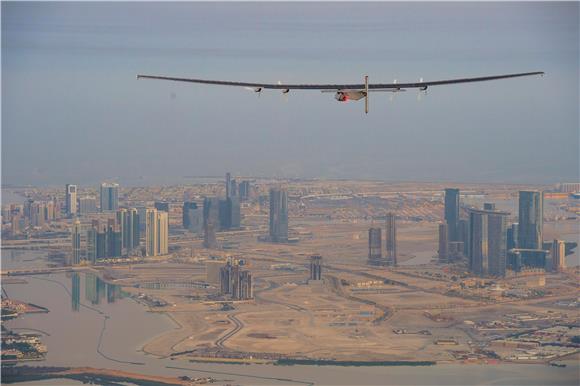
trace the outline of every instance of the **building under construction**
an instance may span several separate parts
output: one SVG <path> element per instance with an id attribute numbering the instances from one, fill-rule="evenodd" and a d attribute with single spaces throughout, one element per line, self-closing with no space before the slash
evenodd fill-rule
<path id="1" fill-rule="evenodd" d="M 368 232 L 369 237 L 368 240 L 369 249 L 368 258 L 368 263 L 372 265 L 384 265 L 385 263 L 382 257 L 382 232 L 381 228 L 370 228 Z"/>
<path id="2" fill-rule="evenodd" d="M 220 290 L 223 295 L 228 295 L 235 300 L 245 300 L 253 298 L 253 288 L 251 271 L 243 270 L 238 261 L 234 259 L 227 262 L 220 270 Z"/>
<path id="3" fill-rule="evenodd" d="M 312 255 L 310 258 L 310 280 L 321 280 L 321 279 L 322 265 L 321 267 L 322 257 L 319 255 Z"/>

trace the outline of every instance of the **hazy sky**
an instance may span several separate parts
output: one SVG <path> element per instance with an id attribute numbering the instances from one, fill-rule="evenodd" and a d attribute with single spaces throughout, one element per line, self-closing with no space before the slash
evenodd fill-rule
<path id="1" fill-rule="evenodd" d="M 579 179 L 579 3 L 344 3 L 296 4 L 274 3 L 2 3 L 2 182 L 6 184 L 94 184 L 100 180 L 115 178 L 121 182 L 196 175 L 220 175 L 228 170 L 235 174 L 290 177 L 375 178 L 384 180 L 547 183 Z M 338 103 L 331 94 L 291 91 L 288 101 L 277 92 L 264 92 L 260 98 L 247 90 L 134 79 L 137 73 L 263 82 L 360 82 L 366 73 L 372 82 L 409 81 L 545 70 L 547 76 L 465 85 L 432 87 L 419 103 L 415 90 L 400 94 L 390 103 L 388 94 L 371 94 L 370 114 L 365 117 L 363 102 Z"/>

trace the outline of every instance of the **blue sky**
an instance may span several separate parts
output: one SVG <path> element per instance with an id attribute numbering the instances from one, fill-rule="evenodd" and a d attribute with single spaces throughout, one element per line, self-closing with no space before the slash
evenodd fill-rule
<path id="1" fill-rule="evenodd" d="M 7 184 L 92 184 L 105 179 L 124 181 L 199 175 L 220 175 L 228 170 L 235 174 L 289 177 L 372 178 L 394 181 L 427 181 L 548 183 L 579 179 L 579 3 L 573 3 L 227 3 L 2 3 L 2 183 Z M 408 81 L 531 71 L 546 70 L 546 76 L 467 85 L 433 87 L 419 102 L 415 91 L 400 94 L 391 102 L 388 95 L 372 94 L 369 116 L 365 116 L 363 102 L 340 104 L 329 95 L 316 92 L 291 92 L 287 101 L 277 92 L 264 93 L 259 97 L 243 89 L 136 80 L 137 73 L 248 81 L 287 82 L 360 82 L 367 73 L 371 82 Z"/>

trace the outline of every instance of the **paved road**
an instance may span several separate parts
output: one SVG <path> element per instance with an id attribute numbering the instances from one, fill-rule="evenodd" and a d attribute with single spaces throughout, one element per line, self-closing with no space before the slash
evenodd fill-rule
<path id="1" fill-rule="evenodd" d="M 234 323 L 235 326 L 234 329 L 230 331 L 215 341 L 216 346 L 225 349 L 224 343 L 229 339 L 240 331 L 244 326 L 242 322 L 237 318 L 235 314 L 229 314 L 231 315 L 227 315 L 227 318 Z"/>

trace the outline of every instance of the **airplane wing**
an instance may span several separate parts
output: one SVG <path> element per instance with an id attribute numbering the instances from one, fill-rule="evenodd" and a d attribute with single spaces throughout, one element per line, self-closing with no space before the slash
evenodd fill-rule
<path id="1" fill-rule="evenodd" d="M 214 85 L 233 86 L 268 89 L 289 90 L 342 90 L 346 89 L 350 90 L 365 89 L 365 84 L 278 84 L 247 82 L 242 82 L 215 80 L 211 80 L 188 78 L 161 76 L 153 75 L 137 75 L 137 79 L 152 79 L 194 83 Z M 487 81 L 544 74 L 544 72 L 529 72 L 525 73 L 508 74 L 468 78 L 460 78 L 444 80 L 407 83 L 384 83 L 368 84 L 369 90 L 378 89 L 422 88 L 426 86 L 430 86 Z"/>
<path id="2" fill-rule="evenodd" d="M 282 90 L 285 94 L 292 90 L 318 90 L 324 92 L 337 91 L 336 99 L 340 101 L 355 100 L 364 98 L 368 107 L 368 101 L 367 97 L 369 92 L 393 92 L 404 91 L 408 89 L 416 88 L 424 91 L 429 87 L 443 85 L 465 83 L 479 82 L 545 74 L 540 71 L 532 72 L 508 74 L 466 78 L 459 78 L 443 80 L 429 81 L 423 81 L 408 83 L 368 83 L 368 77 L 365 76 L 365 83 L 355 84 L 294 84 L 243 82 L 174 77 L 154 75 L 137 75 L 137 79 L 151 79 L 202 84 L 228 86 L 234 86 L 250 88 L 256 92 L 260 92 L 265 89 Z"/>

